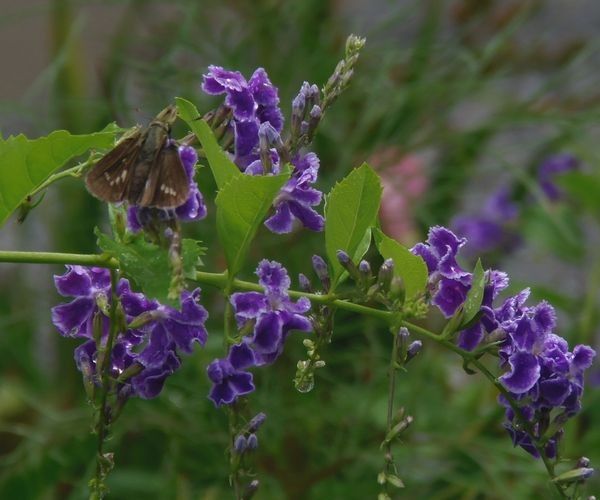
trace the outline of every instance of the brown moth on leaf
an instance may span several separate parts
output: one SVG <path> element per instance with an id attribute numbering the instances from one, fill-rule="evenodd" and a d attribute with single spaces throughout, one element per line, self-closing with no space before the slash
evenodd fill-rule
<path id="1" fill-rule="evenodd" d="M 189 195 L 189 180 L 179 156 L 177 145 L 170 139 L 170 129 L 177 116 L 177 109 L 171 105 L 161 111 L 147 127 L 134 130 L 131 134 L 127 135 L 110 151 L 95 164 L 86 176 L 86 186 L 93 195 L 106 202 L 115 203 L 126 201 L 130 204 L 143 207 L 174 208 L 184 203 Z"/>

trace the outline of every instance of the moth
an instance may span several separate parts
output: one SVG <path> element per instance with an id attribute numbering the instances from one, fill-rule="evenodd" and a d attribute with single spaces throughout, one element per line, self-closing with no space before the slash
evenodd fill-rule
<path id="1" fill-rule="evenodd" d="M 185 203 L 189 194 L 189 180 L 180 158 L 177 145 L 170 138 L 171 127 L 177 116 L 177 109 L 172 105 L 163 110 L 144 128 L 138 128 L 124 138 L 110 151 L 98 161 L 86 175 L 86 185 L 91 194 L 104 201 L 114 203 L 126 201 L 130 204 L 143 207 L 173 208 Z"/>

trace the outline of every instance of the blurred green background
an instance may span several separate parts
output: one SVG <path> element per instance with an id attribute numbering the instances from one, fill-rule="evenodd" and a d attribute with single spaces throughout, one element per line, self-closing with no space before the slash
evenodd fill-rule
<path id="1" fill-rule="evenodd" d="M 536 169 L 545 156 L 566 151 L 580 159 L 583 170 L 598 179 L 600 96 L 599 42 L 600 4 L 593 1 L 442 0 L 164 1 L 0 1 L 0 44 L 4 49 L 0 96 L 0 131 L 4 137 L 21 132 L 33 138 L 60 127 L 79 133 L 97 130 L 114 120 L 124 127 L 146 122 L 176 96 L 186 97 L 206 111 L 217 102 L 202 95 L 198 86 L 208 63 L 240 70 L 247 76 L 262 65 L 280 91 L 284 115 L 304 79 L 322 86 L 342 55 L 345 37 L 352 32 L 368 38 L 350 90 L 337 101 L 319 130 L 314 147 L 321 159 L 320 187 L 325 191 L 350 169 L 367 159 L 383 173 L 392 201 L 382 223 L 407 246 L 425 238 L 429 225 L 450 223 L 457 213 L 477 213 L 488 196 L 504 183 L 513 186 L 523 199 L 539 200 L 535 191 Z M 257 499 L 360 499 L 377 497 L 376 475 L 384 463 L 379 447 L 385 432 L 387 363 L 391 340 L 383 324 L 339 312 L 333 342 L 322 356 L 327 362 L 312 392 L 300 395 L 292 387 L 296 361 L 305 356 L 301 335 L 290 337 L 285 353 L 272 368 L 256 371 L 258 391 L 250 397 L 253 409 L 267 413 L 255 462 L 262 484 Z M 50 323 L 49 308 L 60 301 L 51 280 L 61 267 L 0 265 L 0 499 L 86 499 L 88 480 L 95 464 L 95 444 L 80 378 L 71 356 L 77 342 L 59 337 Z M 395 453 L 406 488 L 396 498 L 469 499 L 541 498 L 552 495 L 542 465 L 509 443 L 494 390 L 480 377 L 465 374 L 457 357 L 425 342 L 425 349 L 400 378 L 398 401 L 415 419 Z M 211 315 L 209 344 L 188 357 L 157 400 L 129 402 L 107 447 L 115 452 L 116 467 L 109 480 L 112 499 L 227 499 L 227 418 L 207 400 L 206 364 L 221 354 L 222 301 L 213 290 L 204 290 L 204 303 Z M 528 214 L 513 227 L 523 240 L 516 249 L 485 254 L 483 264 L 510 271 L 513 292 L 531 285 L 535 299 L 549 299 L 559 310 L 559 332 L 572 343 L 598 344 L 600 210 L 584 197 L 567 197 L 555 204 L 529 202 Z M 1 249 L 96 252 L 93 227 L 106 225 L 105 207 L 87 193 L 80 181 L 68 179 L 52 187 L 41 204 L 20 227 L 13 219 L 0 231 Z M 322 236 L 301 232 L 278 238 L 262 230 L 252 254 L 247 277 L 261 256 L 282 260 L 293 276 L 309 270 L 311 254 L 323 252 Z M 600 379 L 596 362 L 596 382 L 588 385 L 582 414 L 567 426 L 563 455 L 572 460 L 584 455 L 600 466 Z M 208 219 L 185 230 L 210 245 L 205 260 L 207 270 L 223 269 L 211 211 L 215 186 L 205 170 L 199 180 L 209 206 Z M 589 495 L 600 490 L 597 476 L 585 488 Z M 428 326 L 437 329 L 441 319 L 433 317 Z"/>

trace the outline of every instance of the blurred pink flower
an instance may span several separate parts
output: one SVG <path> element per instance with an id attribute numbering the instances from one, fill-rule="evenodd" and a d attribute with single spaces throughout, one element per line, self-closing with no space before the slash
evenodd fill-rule
<path id="1" fill-rule="evenodd" d="M 390 147 L 377 152 L 371 157 L 370 162 L 379 173 L 381 177 L 383 188 L 383 193 L 380 214 L 383 229 L 389 235 L 404 244 L 409 245 L 416 242 L 419 238 L 415 223 L 413 207 L 426 191 L 429 183 L 426 175 L 425 160 L 419 155 L 414 153 L 402 154 L 398 148 Z"/>

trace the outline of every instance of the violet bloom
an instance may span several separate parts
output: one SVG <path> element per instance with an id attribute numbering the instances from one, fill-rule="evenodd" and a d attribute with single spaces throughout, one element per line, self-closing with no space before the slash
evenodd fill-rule
<path id="1" fill-rule="evenodd" d="M 124 400 L 131 396 L 150 398 L 158 396 L 167 377 L 176 371 L 181 364 L 180 353 L 191 353 L 195 343 L 205 344 L 208 335 L 204 326 L 208 312 L 199 304 L 200 290 L 182 291 L 179 310 L 146 297 L 141 293 L 132 291 L 128 280 L 122 278 L 117 285 L 116 293 L 125 314 L 125 321 L 129 326 L 118 332 L 113 344 L 108 371 L 110 376 L 121 379 L 115 386 L 119 399 Z M 111 288 L 109 270 L 76 266 L 68 266 L 66 275 L 55 277 L 57 289 L 62 295 L 76 297 L 70 304 L 62 304 L 52 309 L 53 322 L 61 334 L 86 338 L 86 342 L 75 349 L 75 361 L 85 380 L 99 386 L 102 378 L 96 365 L 98 345 L 105 346 L 110 328 L 107 310 L 110 305 Z M 102 318 L 100 323 L 93 321 L 96 316 Z M 100 331 L 95 331 L 95 324 L 100 324 Z M 100 308 L 98 303 L 102 303 L 107 307 Z"/>
<path id="2" fill-rule="evenodd" d="M 278 89 L 272 85 L 264 69 L 258 68 L 247 82 L 241 73 L 210 65 L 208 73 L 203 76 L 203 90 L 210 95 L 225 95 L 225 105 L 231 108 L 233 113 L 234 161 L 243 172 L 250 175 L 270 175 L 279 173 L 282 169 L 279 153 L 285 146 L 280 136 L 283 125 L 283 119 L 279 106 Z M 291 162 L 293 169 L 291 178 L 282 189 L 273 203 L 274 213 L 264 224 L 273 232 L 279 234 L 292 232 L 294 220 L 299 221 L 303 226 L 314 231 L 322 231 L 325 219 L 312 208 L 319 205 L 322 199 L 322 193 L 311 186 L 317 181 L 319 166 L 319 158 L 313 153 L 295 155 Z M 318 88 L 305 83 L 294 103 L 301 99 L 304 104 L 308 95 L 315 103 L 319 93 Z"/>
<path id="3" fill-rule="evenodd" d="M 292 163 L 295 167 L 291 178 L 282 189 L 274 201 L 275 214 L 265 221 L 265 225 L 273 232 L 279 234 L 292 232 L 294 218 L 299 220 L 303 226 L 314 231 L 322 231 L 324 226 L 324 218 L 311 207 L 321 204 L 322 193 L 311 186 L 316 182 L 319 168 L 319 160 L 316 154 L 308 153 L 297 158 Z"/>
<path id="4" fill-rule="evenodd" d="M 111 292 L 111 281 L 109 269 L 100 268 L 91 268 L 80 266 L 67 266 L 67 272 L 63 275 L 54 277 L 55 285 L 59 293 L 66 297 L 74 297 L 73 301 L 67 304 L 61 304 L 51 309 L 52 321 L 62 336 L 92 338 L 92 322 L 95 315 L 99 313 L 98 301 L 109 304 Z"/>
<path id="5" fill-rule="evenodd" d="M 499 350 L 501 367 L 507 371 L 498 379 L 518 403 L 521 416 L 528 421 L 536 439 L 541 439 L 548 425 L 555 421 L 558 431 L 548 439 L 544 452 L 550 458 L 555 457 L 558 442 L 562 434 L 562 425 L 580 411 L 583 392 L 583 374 L 591 365 L 596 352 L 588 346 L 578 345 L 570 353 L 567 341 L 553 332 L 556 321 L 554 309 L 544 302 L 532 307 L 524 305 L 530 291 L 526 290 L 513 297 L 509 297 L 500 307 L 494 310 L 497 329 L 505 335 Z M 504 397 L 499 400 L 506 409 L 506 427 L 514 443 L 536 457 L 540 457 L 531 436 L 525 433 L 514 412 Z"/>
<path id="6" fill-rule="evenodd" d="M 461 268 L 456 259 L 459 250 L 467 241 L 463 238 L 459 238 L 448 229 L 440 226 L 434 226 L 429 231 L 427 243 L 419 243 L 411 249 L 412 253 L 421 257 L 426 263 L 429 274 L 429 282 L 433 289 L 433 302 L 442 312 L 448 318 L 452 316 L 464 302 L 471 283 L 472 275 Z"/>
<path id="7" fill-rule="evenodd" d="M 570 171 L 579 169 L 579 162 L 577 158 L 569 154 L 558 154 L 549 157 L 542 162 L 538 169 L 538 180 L 540 187 L 548 198 L 552 201 L 557 201 L 561 199 L 563 195 L 562 191 L 554 182 L 555 178 L 561 174 Z"/>
<path id="8" fill-rule="evenodd" d="M 197 154 L 195 148 L 188 146 L 179 146 L 179 154 L 189 180 L 190 191 L 187 200 L 181 205 L 175 208 L 169 209 L 163 209 L 151 207 L 147 207 L 129 206 L 127 213 L 127 222 L 129 229 L 133 232 L 138 232 L 153 221 L 156 218 L 163 220 L 177 219 L 184 222 L 194 221 L 203 219 L 207 213 L 202 194 L 197 184 L 194 179 L 195 167 L 197 160 Z"/>
<path id="9" fill-rule="evenodd" d="M 293 330 L 308 332 L 312 330 L 311 322 L 305 315 L 310 308 L 310 301 L 304 297 L 295 302 L 289 299 L 288 290 L 291 282 L 287 272 L 278 262 L 264 260 L 259 263 L 256 273 L 265 292 L 242 292 L 233 294 L 230 299 L 235 311 L 235 316 L 239 329 L 251 327 L 252 333 L 237 344 L 232 346 L 226 358 L 214 360 L 207 369 L 209 378 L 214 384 L 208 396 L 216 406 L 233 403 L 239 396 L 246 395 L 254 390 L 252 375 L 247 369 L 254 366 L 260 366 L 272 363 L 282 353 L 286 336 Z"/>
<path id="10" fill-rule="evenodd" d="M 245 342 L 231 347 L 226 359 L 217 359 L 210 363 L 207 368 L 207 374 L 213 385 L 209 393 L 209 397 L 217 407 L 223 405 L 231 404 L 239 397 L 253 392 L 255 388 L 253 381 L 253 375 L 245 370 L 255 364 L 255 359 L 254 354 L 250 347 Z"/>
<path id="11" fill-rule="evenodd" d="M 247 340 L 256 354 L 256 365 L 268 364 L 274 361 L 282 351 L 286 337 L 291 330 L 298 330 L 307 332 L 312 330 L 311 322 L 305 315 L 311 307 L 310 302 L 307 298 L 303 297 L 296 302 L 291 301 L 288 295 L 290 279 L 286 270 L 278 262 L 264 260 L 259 263 L 256 273 L 259 278 L 259 283 L 264 289 L 264 293 L 254 292 L 245 292 L 232 294 L 231 301 L 234 308 L 237 323 L 240 328 L 251 322 L 254 326 L 252 336 Z"/>
<path id="12" fill-rule="evenodd" d="M 227 70 L 217 66 L 209 66 L 209 72 L 203 76 L 202 90 L 209 95 L 225 95 L 225 104 L 233 111 L 233 124 L 235 141 L 235 163 L 243 170 L 253 161 L 258 160 L 258 137 L 259 127 L 261 123 L 269 122 L 277 132 L 281 132 L 283 125 L 283 116 L 279 107 L 278 89 L 271 84 L 266 71 L 262 68 L 258 68 L 247 82 L 240 72 Z"/>

